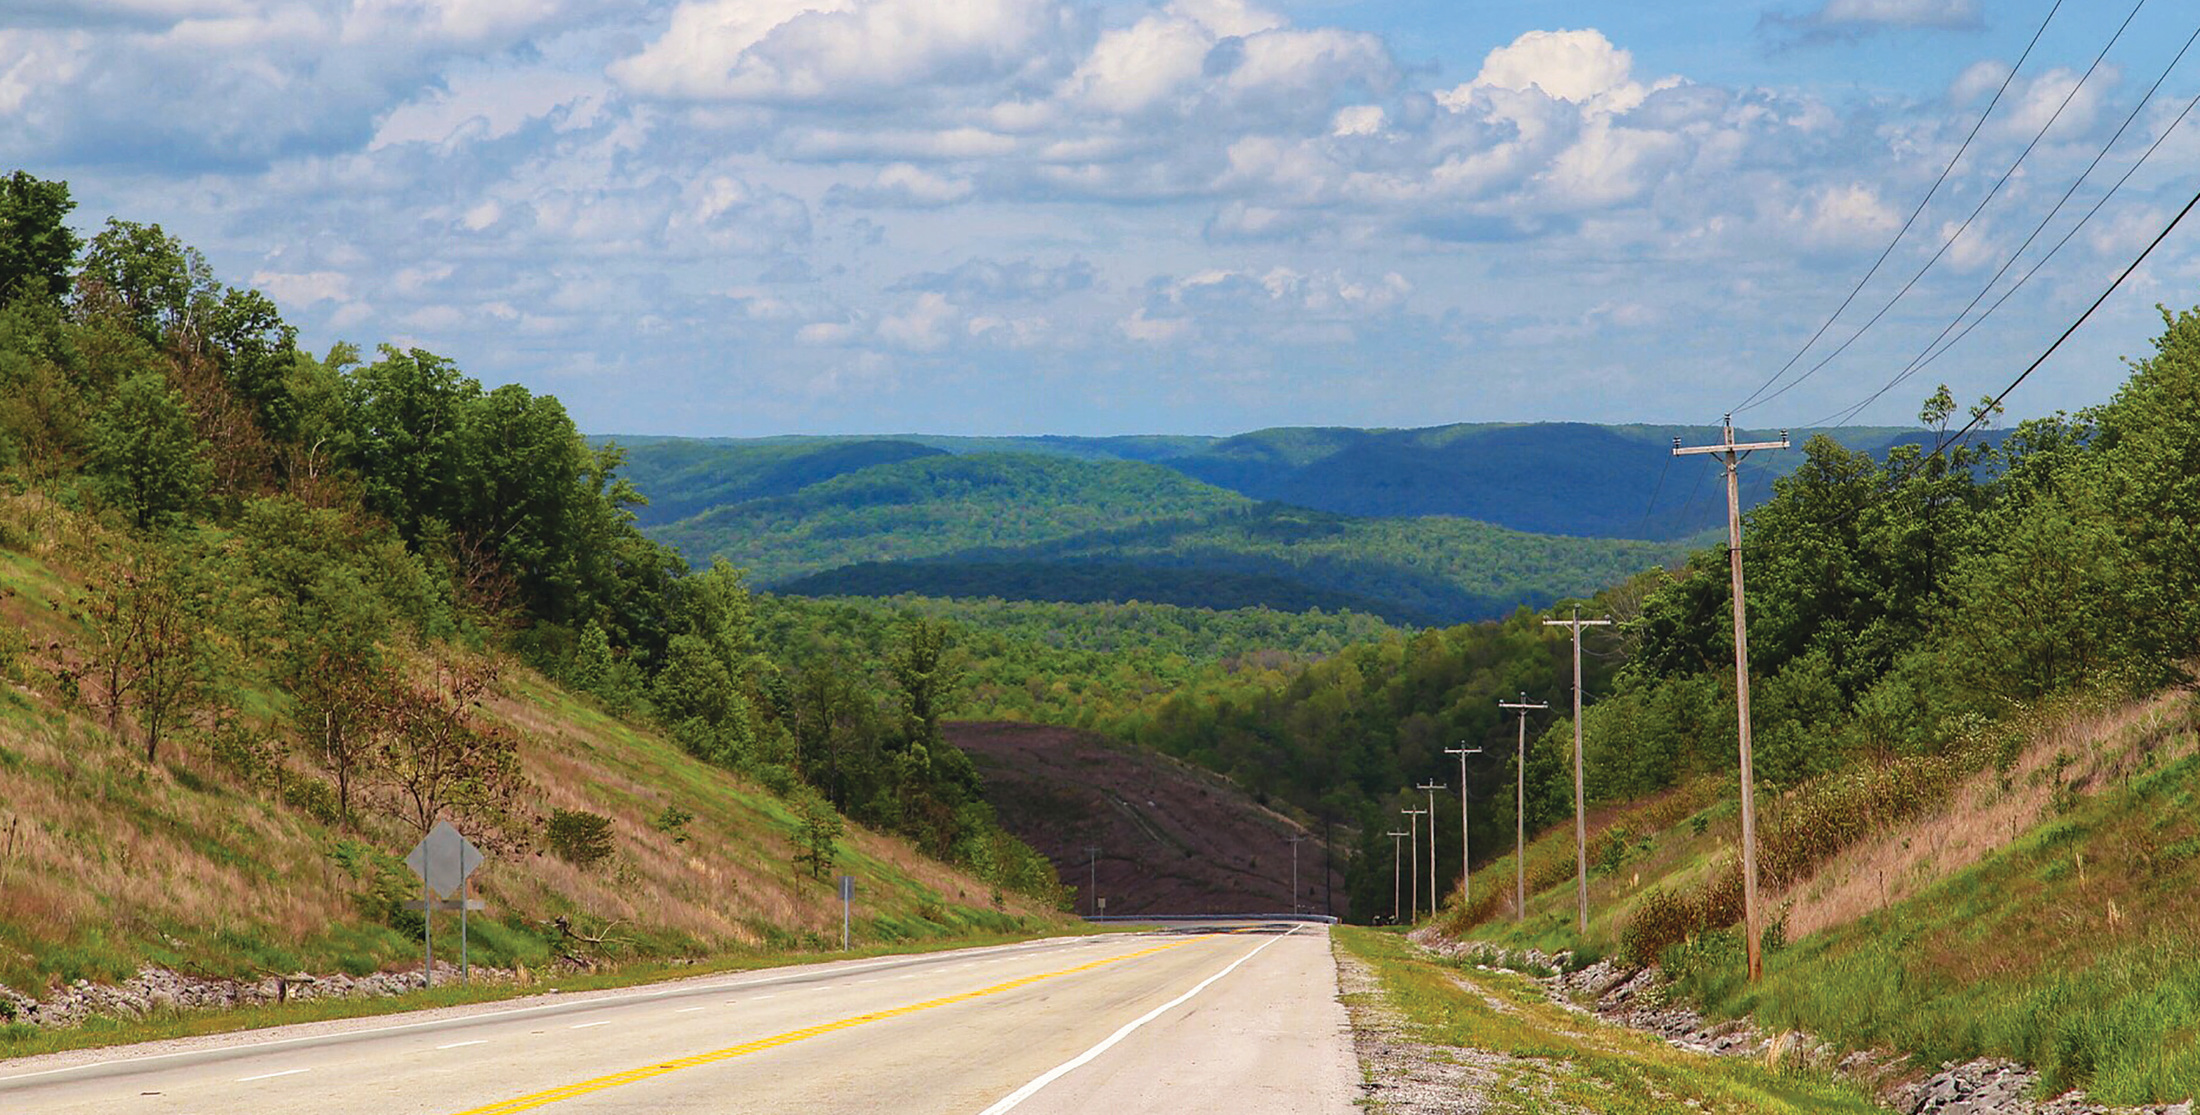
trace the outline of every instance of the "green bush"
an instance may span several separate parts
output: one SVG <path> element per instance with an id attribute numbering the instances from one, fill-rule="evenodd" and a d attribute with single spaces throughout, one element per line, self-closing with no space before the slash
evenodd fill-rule
<path id="1" fill-rule="evenodd" d="M 552 853 L 577 866 L 591 866 L 609 857 L 614 850 L 611 818 L 583 810 L 555 809 L 546 827 L 546 839 Z"/>

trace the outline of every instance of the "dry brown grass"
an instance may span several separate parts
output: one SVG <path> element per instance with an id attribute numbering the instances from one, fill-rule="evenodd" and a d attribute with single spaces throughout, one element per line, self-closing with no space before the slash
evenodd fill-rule
<path id="1" fill-rule="evenodd" d="M 1786 907 L 1790 939 L 1853 921 L 1904 899 L 2008 844 L 2045 818 L 2055 806 L 2059 785 L 2080 794 L 2131 772 L 2140 754 L 2187 724 L 2194 704 L 2191 694 L 2170 693 L 2052 715 L 2031 734 L 2007 772 L 1989 768 L 1964 779 L 1943 809 L 1865 841 L 1829 858 L 1811 877 L 1772 899 L 1774 908 Z"/>
<path id="2" fill-rule="evenodd" d="M 61 943 L 96 942 L 111 968 L 174 944 L 189 968 L 204 941 L 169 941 L 168 926 L 317 954 L 311 943 L 365 917 L 356 897 L 364 885 L 331 858 L 338 841 L 351 838 L 400 856 L 418 838 L 417 830 L 369 807 L 349 833 L 315 822 L 210 756 L 205 732 L 182 733 L 156 765 L 107 731 L 93 693 L 67 703 L 54 670 L 75 663 L 83 635 L 67 608 L 109 537 L 73 512 L 0 497 L 0 526 L 49 528 L 41 544 L 0 549 L 0 620 L 24 632 L 30 653 L 16 683 L 0 684 L 0 969 L 19 981 L 48 962 L 35 954 Z M 660 951 L 711 952 L 763 944 L 769 935 L 836 937 L 840 914 L 833 886 L 797 875 L 791 860 L 795 817 L 766 791 L 733 774 L 695 761 L 661 737 L 613 719 L 515 664 L 508 663 L 489 713 L 519 730 L 528 793 L 507 840 L 476 877 L 479 894 L 508 925 L 575 913 L 588 922 L 622 921 L 621 935 L 647 938 Z M 859 878 L 859 915 L 909 916 L 930 905 L 990 906 L 990 887 L 920 855 L 898 840 L 850 824 L 839 868 Z M 583 869 L 539 850 L 540 819 L 555 808 L 584 809 L 612 817 L 617 851 L 608 862 Z M 694 813 L 681 842 L 652 824 L 669 804 Z M 1047 921 L 1056 914 L 1010 894 L 1004 912 Z M 293 753 L 290 776 L 313 776 L 312 764 Z M 229 953 L 230 975 L 252 949 Z"/>

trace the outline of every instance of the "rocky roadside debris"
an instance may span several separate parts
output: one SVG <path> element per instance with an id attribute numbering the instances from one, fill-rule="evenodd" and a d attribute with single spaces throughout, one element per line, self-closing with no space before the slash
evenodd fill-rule
<path id="1" fill-rule="evenodd" d="M 1521 1076 L 1506 1069 L 1516 1067 L 1514 1059 L 1499 1053 L 1437 1045 L 1415 1039 L 1401 1012 L 1382 994 L 1380 982 L 1368 965 L 1341 950 L 1336 955 L 1340 992 L 1350 1018 L 1356 1056 L 1363 1072 L 1361 1107 L 1375 1115 L 1472 1115 L 1491 1109 L 1487 1096 L 1504 1078 Z M 1539 1109 L 1559 1115 L 1575 1109 L 1549 1101 Z"/>
<path id="2" fill-rule="evenodd" d="M 219 1009 L 293 1001 L 394 996 L 423 987 L 423 975 L 419 970 L 352 976 L 343 974 L 270 976 L 254 981 L 206 979 L 148 966 L 129 979 L 113 985 L 77 980 L 40 1001 L 0 984 L 0 1020 L 48 1028 L 73 1026 L 95 1016 L 131 1019 L 175 1009 Z M 508 983 L 525 977 L 517 971 L 473 966 L 469 977 L 475 981 Z M 456 982 L 460 974 L 456 965 L 436 963 L 437 983 Z"/>
<path id="3" fill-rule="evenodd" d="M 1654 1034 L 1676 1046 L 1711 1055 L 1797 1063 L 1828 1069 L 1871 1090 L 1882 1104 L 1904 1115 L 2195 1115 L 2193 1102 L 2120 1108 L 2093 1104 L 2078 1090 L 2049 1100 L 2036 1099 L 2039 1075 L 2021 1064 L 1992 1058 L 1941 1065 L 1938 1071 L 1920 1079 L 1906 1056 L 1870 1051 L 1842 1051 L 1814 1036 L 1798 1032 L 1768 1033 L 1746 1020 L 1710 1021 L 1690 1009 L 1666 1001 L 1662 979 L 1655 969 L 1628 969 L 1607 959 L 1568 972 L 1568 954 L 1549 955 L 1536 950 L 1508 953 L 1436 938 L 1424 931 L 1413 940 L 1436 954 L 1475 963 L 1481 968 L 1515 970 L 1538 980 L 1555 1002 L 1592 1013 L 1607 1021 Z"/>

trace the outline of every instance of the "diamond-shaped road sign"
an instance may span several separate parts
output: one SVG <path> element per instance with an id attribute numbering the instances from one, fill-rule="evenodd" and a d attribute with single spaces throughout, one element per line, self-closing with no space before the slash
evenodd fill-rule
<path id="1" fill-rule="evenodd" d="M 484 855 L 447 821 L 439 821 L 407 856 L 405 862 L 436 895 L 448 899 L 457 894 L 466 880 L 481 864 Z"/>

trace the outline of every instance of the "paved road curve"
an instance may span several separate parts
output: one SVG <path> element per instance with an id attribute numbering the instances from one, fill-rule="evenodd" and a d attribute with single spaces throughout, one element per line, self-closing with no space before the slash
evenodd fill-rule
<path id="1" fill-rule="evenodd" d="M 257 1031 L 213 1048 L 163 1052 L 125 1051 L 0 1062 L 0 1111 L 15 1113 L 172 1113 L 505 1115 L 527 1111 L 579 1115 L 613 1112 L 934 1112 L 1036 1115 L 1070 1112 L 1349 1112 L 1358 1080 L 1324 926 L 1271 923 L 1188 927 L 719 977 L 524 1007 L 496 1006 L 427 1021 L 368 1019 L 339 1034 Z"/>

